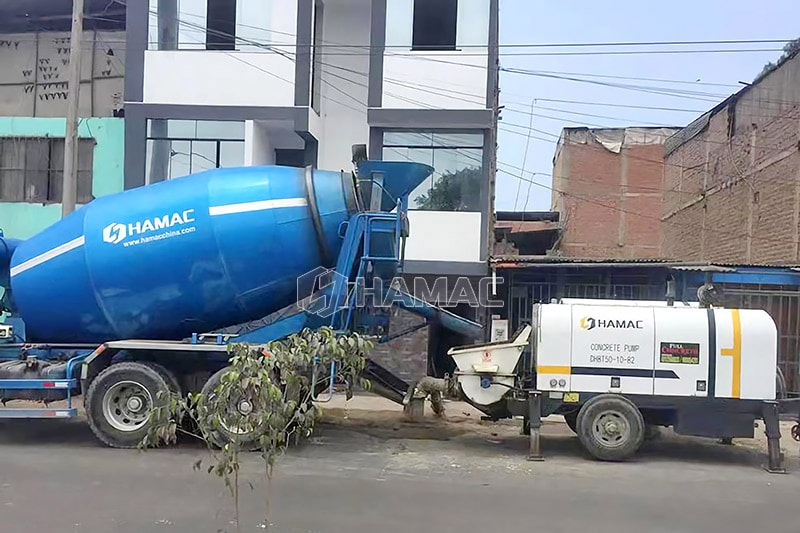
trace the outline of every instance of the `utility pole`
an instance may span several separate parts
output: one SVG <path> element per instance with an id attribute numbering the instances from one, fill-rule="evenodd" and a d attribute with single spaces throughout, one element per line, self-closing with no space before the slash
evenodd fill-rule
<path id="1" fill-rule="evenodd" d="M 62 217 L 66 216 L 74 211 L 77 198 L 78 134 L 78 114 L 81 70 L 82 35 L 84 0 L 73 0 L 73 9 L 71 33 L 68 81 L 68 105 L 65 136 L 63 173 L 62 202 Z"/>
<path id="2" fill-rule="evenodd" d="M 168 119 L 150 119 L 150 137 L 154 138 L 152 142 L 151 161 L 149 174 L 145 174 L 146 184 L 162 181 L 168 179 L 171 154 L 171 143 L 168 139 Z M 178 0 L 158 0 L 157 8 L 158 30 L 158 50 L 178 50 Z"/>

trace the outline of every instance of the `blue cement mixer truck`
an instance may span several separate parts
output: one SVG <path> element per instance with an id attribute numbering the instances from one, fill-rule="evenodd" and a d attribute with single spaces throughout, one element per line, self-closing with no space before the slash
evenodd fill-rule
<path id="1" fill-rule="evenodd" d="M 361 160 L 350 173 L 277 166 L 219 168 L 98 198 L 24 242 L 0 236 L 0 401 L 25 400 L 44 403 L 44 407 L 2 407 L 0 418 L 64 418 L 78 415 L 72 399 L 80 393 L 91 429 L 100 440 L 111 447 L 135 447 L 146 431 L 149 410 L 159 390 L 170 389 L 179 393 L 199 391 L 226 367 L 228 342 L 264 343 L 310 327 L 327 325 L 341 331 L 359 331 L 377 334 L 382 342 L 391 340 L 387 309 L 354 309 L 347 283 L 320 282 L 324 278 L 389 280 L 402 272 L 405 239 L 409 234 L 407 210 L 408 194 L 434 171 L 425 164 Z M 393 288 L 391 302 L 472 341 L 482 336 L 482 326 Z M 375 391 L 403 403 L 410 386 L 372 361 L 366 371 Z M 309 304 L 297 306 L 298 292 L 310 294 Z M 52 408 L 49 404 L 66 401 L 66 407 Z"/>

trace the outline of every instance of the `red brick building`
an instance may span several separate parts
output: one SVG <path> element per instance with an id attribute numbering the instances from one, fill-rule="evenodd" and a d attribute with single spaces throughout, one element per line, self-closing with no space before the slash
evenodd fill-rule
<path id="1" fill-rule="evenodd" d="M 761 264 L 798 263 L 800 258 L 800 112 L 800 58 L 795 52 L 754 82 L 706 113 L 668 140 L 665 146 L 664 198 L 662 220 L 662 255 L 679 259 Z"/>
<path id="2" fill-rule="evenodd" d="M 593 129 L 581 127 L 564 129 L 559 140 L 554 160 L 552 207 L 560 213 L 563 234 L 556 252 L 565 257 L 625 259 L 651 258 L 660 256 L 660 214 L 662 210 L 662 191 L 664 143 L 678 128 L 621 128 Z"/>

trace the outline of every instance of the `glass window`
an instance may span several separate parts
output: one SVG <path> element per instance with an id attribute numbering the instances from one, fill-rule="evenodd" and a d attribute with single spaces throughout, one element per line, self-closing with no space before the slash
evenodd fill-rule
<path id="1" fill-rule="evenodd" d="M 435 132 L 396 132 L 384 132 L 383 159 L 389 161 L 412 161 L 427 164 L 435 168 L 434 173 L 414 190 L 409 196 L 409 209 L 415 209 L 446 211 L 481 211 L 481 186 L 485 180 L 483 168 L 483 133 Z"/>
<path id="2" fill-rule="evenodd" d="M 219 166 L 223 167 L 240 166 L 244 164 L 244 142 L 220 142 L 220 149 Z"/>
<path id="3" fill-rule="evenodd" d="M 243 140 L 245 133 L 245 125 L 244 121 L 195 121 L 196 126 L 195 135 L 197 138 L 208 139 L 220 139 Z"/>
<path id="4" fill-rule="evenodd" d="M 153 0 L 149 0 L 149 26 L 148 48 L 152 50 L 252 50 L 263 49 L 265 45 L 287 39 L 285 32 L 274 31 L 271 27 L 272 0 Z"/>
<path id="5" fill-rule="evenodd" d="M 217 121 L 171 120 L 148 120 L 148 132 L 146 162 L 146 184 L 171 179 L 214 168 L 240 166 L 244 165 L 244 121 Z"/>
<path id="6" fill-rule="evenodd" d="M 412 50 L 456 50 L 456 45 L 458 0 L 414 0 L 413 12 Z"/>

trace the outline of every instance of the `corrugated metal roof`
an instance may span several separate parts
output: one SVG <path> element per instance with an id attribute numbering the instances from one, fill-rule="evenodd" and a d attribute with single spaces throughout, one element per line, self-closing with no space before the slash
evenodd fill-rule
<path id="1" fill-rule="evenodd" d="M 656 267 L 688 271 L 719 272 L 731 272 L 738 268 L 758 268 L 781 269 L 800 271 L 800 265 L 788 264 L 756 264 L 698 261 L 682 261 L 664 258 L 618 259 L 598 258 L 574 258 L 551 256 L 496 256 L 489 259 L 489 264 L 506 266 L 535 267 L 560 266 L 581 267 Z"/>

